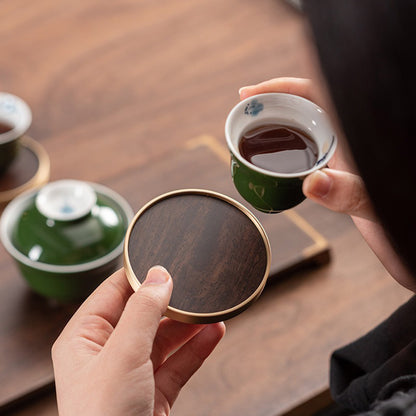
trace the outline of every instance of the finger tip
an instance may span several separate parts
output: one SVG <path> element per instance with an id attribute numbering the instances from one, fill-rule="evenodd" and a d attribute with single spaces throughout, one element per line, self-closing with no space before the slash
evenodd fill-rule
<path id="1" fill-rule="evenodd" d="M 238 92 L 241 100 L 245 100 L 243 99 L 247 98 L 253 94 L 251 92 L 252 86 L 243 86 L 245 87 L 241 87 Z"/>
<path id="2" fill-rule="evenodd" d="M 171 281 L 171 277 L 168 271 L 164 267 L 160 265 L 157 265 L 150 268 L 147 274 L 147 276 L 144 282 L 146 284 L 165 284 Z"/>
<path id="3" fill-rule="evenodd" d="M 216 322 L 218 323 L 209 324 L 202 330 L 204 333 L 204 337 L 206 337 L 211 340 L 214 344 L 217 344 L 224 336 L 226 332 L 226 327 L 224 323 L 225 322 Z"/>
<path id="4" fill-rule="evenodd" d="M 305 196 L 309 197 L 311 194 L 311 188 L 313 188 L 313 177 L 314 173 L 311 174 L 310 174 L 303 180 L 302 189 L 302 190 Z"/>
<path id="5" fill-rule="evenodd" d="M 218 322 L 216 323 L 211 325 L 214 329 L 215 327 L 215 331 L 219 339 L 220 339 L 225 335 L 226 331 L 226 326 L 224 322 Z"/>
<path id="6" fill-rule="evenodd" d="M 169 273 L 168 271 L 164 266 L 160 265 L 156 265 L 152 266 L 149 270 L 149 271 L 154 270 L 159 270 L 161 272 L 170 274 Z"/>
<path id="7" fill-rule="evenodd" d="M 308 197 L 323 198 L 329 193 L 331 187 L 332 181 L 330 177 L 324 172 L 320 170 L 314 172 L 306 177 L 303 183 L 303 190 L 304 194 Z"/>

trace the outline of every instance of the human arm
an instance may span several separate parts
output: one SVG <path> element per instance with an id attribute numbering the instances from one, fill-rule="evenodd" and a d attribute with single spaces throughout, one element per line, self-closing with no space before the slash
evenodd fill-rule
<path id="1" fill-rule="evenodd" d="M 306 196 L 323 206 L 332 210 L 350 215 L 359 230 L 370 247 L 380 260 L 388 271 L 398 282 L 416 293 L 416 281 L 403 265 L 400 259 L 392 247 L 375 213 L 366 191 L 365 186 L 355 167 L 344 141 L 341 137 L 341 142 L 329 164 L 329 168 L 315 172 L 307 177 L 303 184 L 303 191 Z M 239 92 L 240 98 L 244 99 L 257 94 L 272 92 L 280 92 L 298 95 L 315 102 L 322 106 L 329 102 L 327 98 L 317 90 L 312 82 L 308 79 L 285 77 L 272 79 L 255 85 L 241 88 Z"/>

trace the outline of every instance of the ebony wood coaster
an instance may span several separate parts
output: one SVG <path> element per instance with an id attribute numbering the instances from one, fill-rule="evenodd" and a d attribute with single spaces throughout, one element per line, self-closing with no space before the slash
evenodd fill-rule
<path id="1" fill-rule="evenodd" d="M 270 266 L 270 247 L 268 239 L 262 226 L 250 211 L 239 203 L 221 194 L 204 190 L 189 189 L 170 192 L 154 199 L 144 206 L 135 216 L 126 234 L 124 257 L 127 276 L 135 291 L 145 279 L 148 269 L 155 265 L 162 265 L 170 272 L 174 283 L 172 297 L 165 316 L 187 323 L 211 323 L 228 319 L 240 313 L 259 297 L 266 283 Z"/>
<path id="2" fill-rule="evenodd" d="M 5 204 L 25 191 L 35 188 L 44 184 L 49 180 L 50 168 L 50 163 L 48 155 L 42 146 L 33 139 L 27 136 L 23 136 L 20 140 L 20 147 L 18 155 L 6 171 L 0 175 L 0 207 L 4 206 Z"/>

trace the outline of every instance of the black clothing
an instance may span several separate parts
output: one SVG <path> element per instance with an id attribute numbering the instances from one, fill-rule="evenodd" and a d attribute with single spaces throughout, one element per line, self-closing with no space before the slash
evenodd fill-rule
<path id="1" fill-rule="evenodd" d="M 364 416 L 385 416 L 416 415 L 416 297 L 413 297 L 385 321 L 360 339 L 334 352 L 331 359 L 331 371 L 330 378 L 331 392 L 335 401 L 343 407 L 351 410 Z"/>
<path id="2" fill-rule="evenodd" d="M 357 166 L 366 185 L 371 201 L 392 244 L 411 273 L 416 277 L 416 224 L 414 186 L 416 182 L 415 144 L 416 98 L 416 49 L 413 44 L 416 34 L 416 0 L 303 0 L 303 8 L 315 41 L 323 73 L 342 128 Z M 363 415 L 405 416 L 416 416 L 416 301 L 414 297 L 383 323 L 359 340 L 335 352 L 332 357 L 331 374 L 331 387 L 335 400 L 345 407 Z"/>
<path id="3" fill-rule="evenodd" d="M 409 269 L 416 277 L 416 257 L 413 250 L 416 245 L 416 216 L 414 212 L 415 199 L 413 190 L 416 179 L 415 146 L 416 94 L 416 48 L 413 43 L 416 38 L 416 0 L 304 0 L 303 6 L 314 37 L 321 65 L 341 126 L 379 218 L 393 245 Z"/>

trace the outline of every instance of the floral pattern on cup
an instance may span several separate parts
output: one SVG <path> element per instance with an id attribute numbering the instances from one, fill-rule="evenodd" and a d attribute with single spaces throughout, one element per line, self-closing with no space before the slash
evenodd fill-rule
<path id="1" fill-rule="evenodd" d="M 248 102 L 244 110 L 244 113 L 248 115 L 250 115 L 254 117 L 256 116 L 263 110 L 264 106 L 263 104 L 256 99 L 254 99 L 249 102 L 249 104 Z"/>

